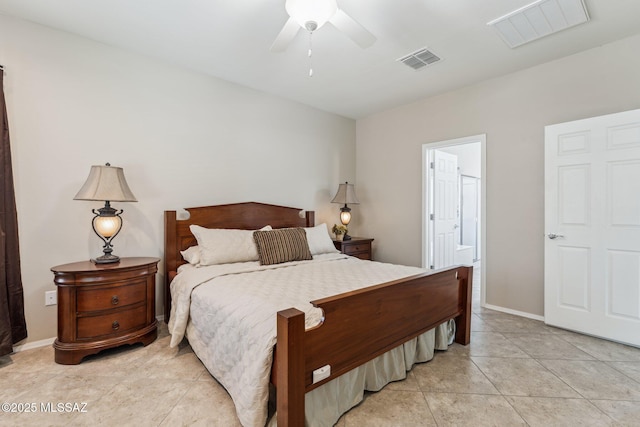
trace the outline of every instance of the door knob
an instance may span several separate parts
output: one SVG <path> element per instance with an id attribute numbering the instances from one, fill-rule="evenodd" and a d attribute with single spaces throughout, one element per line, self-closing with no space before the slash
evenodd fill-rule
<path id="1" fill-rule="evenodd" d="M 562 235 L 553 233 L 550 233 L 546 236 L 550 239 L 553 240 L 559 238 L 563 238 L 566 236 Z"/>

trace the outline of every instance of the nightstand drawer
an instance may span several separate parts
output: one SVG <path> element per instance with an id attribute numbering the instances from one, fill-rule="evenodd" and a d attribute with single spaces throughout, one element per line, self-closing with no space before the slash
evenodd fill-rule
<path id="1" fill-rule="evenodd" d="M 77 291 L 77 309 L 78 313 L 118 308 L 117 307 L 130 305 L 145 301 L 146 297 L 146 283 L 143 281 L 131 285 L 97 289 L 82 289 Z"/>
<path id="2" fill-rule="evenodd" d="M 371 260 L 371 253 L 370 251 L 366 251 L 364 252 L 360 252 L 352 254 L 348 254 L 351 256 L 356 257 L 363 260 Z"/>
<path id="3" fill-rule="evenodd" d="M 344 241 L 333 240 L 334 245 L 341 253 L 365 260 L 372 260 L 372 241 L 375 240 L 371 238 L 353 237 L 349 240 Z"/>
<path id="4" fill-rule="evenodd" d="M 353 256 L 364 253 L 370 253 L 371 251 L 371 244 L 369 243 L 361 243 L 363 244 L 348 245 L 344 245 L 343 243 L 343 253 L 347 255 L 351 255 Z"/>
<path id="5" fill-rule="evenodd" d="M 142 305 L 133 309 L 114 312 L 99 316 L 78 317 L 77 321 L 77 339 L 84 339 L 116 334 L 144 326 L 146 322 L 146 306 Z"/>

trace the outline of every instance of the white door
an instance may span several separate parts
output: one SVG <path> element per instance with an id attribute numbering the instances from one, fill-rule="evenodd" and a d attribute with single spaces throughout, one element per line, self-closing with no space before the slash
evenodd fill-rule
<path id="1" fill-rule="evenodd" d="M 624 112 L 545 127 L 545 249 L 545 323 L 552 325 L 634 345 L 640 346 L 640 110 Z"/>
<path id="2" fill-rule="evenodd" d="M 434 204 L 433 220 L 434 226 L 433 268 L 438 269 L 454 265 L 454 258 L 457 245 L 456 232 L 458 225 L 457 205 L 458 197 L 458 159 L 455 155 L 438 150 L 434 150 L 434 160 L 433 164 L 434 176 L 433 182 Z"/>
<path id="3" fill-rule="evenodd" d="M 473 247 L 473 260 L 479 259 L 478 252 L 478 231 L 479 199 L 478 194 L 480 186 L 479 183 L 479 178 L 467 176 L 463 175 L 461 181 L 461 195 L 460 218 L 461 237 L 460 241 L 462 245 Z"/>

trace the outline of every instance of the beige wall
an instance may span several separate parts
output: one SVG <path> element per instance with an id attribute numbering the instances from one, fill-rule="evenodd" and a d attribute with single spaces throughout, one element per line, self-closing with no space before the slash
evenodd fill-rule
<path id="1" fill-rule="evenodd" d="M 86 178 L 91 165 L 107 163 L 124 167 L 127 180 L 139 203 L 116 203 L 112 206 L 124 209 L 124 229 L 114 241 L 116 255 L 162 257 L 164 210 L 221 203 L 259 201 L 316 210 L 318 221 L 335 222 L 337 207 L 329 202 L 340 182 L 355 179 L 355 121 L 344 118 L 71 35 L 0 15 L 0 63 L 5 66 L 5 89 L 10 128 L 20 236 L 22 268 L 29 342 L 56 336 L 56 306 L 44 307 L 44 291 L 54 290 L 50 266 L 87 259 L 100 254 L 100 242 L 91 229 L 91 209 L 101 207 L 99 202 L 72 201 Z M 161 293 L 157 297 L 157 313 L 163 312 Z"/>
<path id="2" fill-rule="evenodd" d="M 640 39 L 639 35 L 578 54 L 368 117 L 357 122 L 356 158 L 359 205 L 359 234 L 375 237 L 375 259 L 414 265 L 421 265 L 422 169 L 421 144 L 480 134 L 487 134 L 487 168 L 485 177 L 487 186 L 486 273 L 486 296 L 488 304 L 535 315 L 543 315 L 544 126 L 576 119 L 640 108 Z M 429 69 L 423 71 L 428 79 Z"/>

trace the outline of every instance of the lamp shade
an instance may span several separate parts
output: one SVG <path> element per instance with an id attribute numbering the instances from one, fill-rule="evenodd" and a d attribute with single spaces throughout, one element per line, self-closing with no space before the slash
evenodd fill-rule
<path id="1" fill-rule="evenodd" d="M 108 163 L 103 166 L 92 165 L 88 178 L 73 200 L 104 201 L 129 202 L 137 202 L 137 200 L 131 191 L 126 181 L 124 174 L 123 169 L 119 167 L 113 167 Z"/>
<path id="2" fill-rule="evenodd" d="M 337 10 L 337 4 L 336 0 L 287 0 L 285 4 L 285 8 L 287 12 L 302 28 L 306 28 L 306 24 L 309 22 L 315 22 L 318 28 L 322 27 L 327 21 L 333 17 Z"/>
<path id="3" fill-rule="evenodd" d="M 345 184 L 340 184 L 337 192 L 335 196 L 331 202 L 333 203 L 346 204 L 360 204 L 356 196 L 355 191 L 354 185 L 347 182 L 343 183 Z"/>

